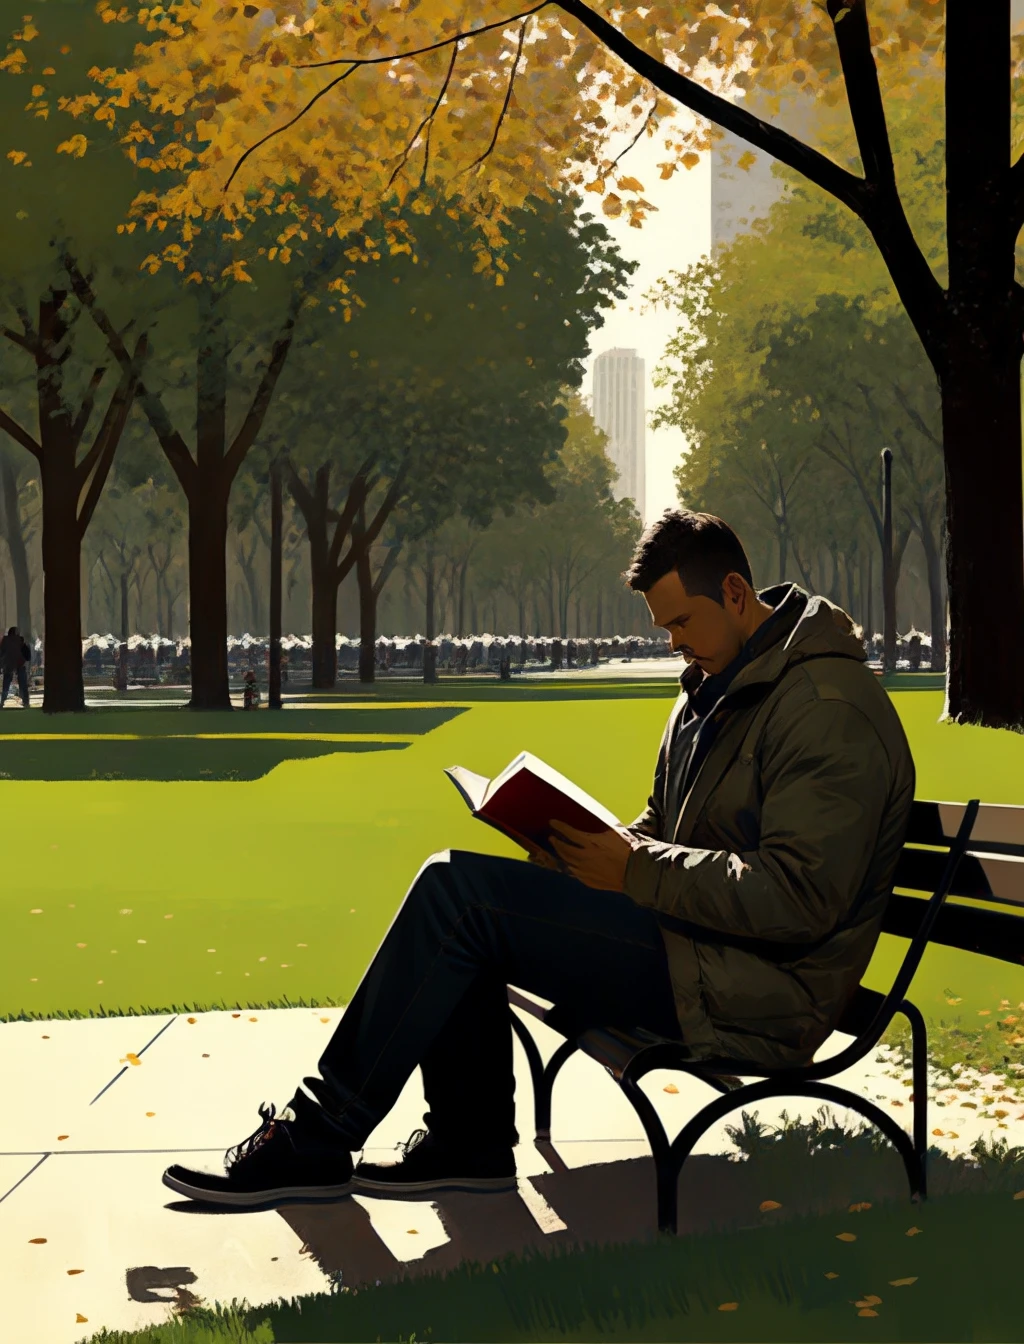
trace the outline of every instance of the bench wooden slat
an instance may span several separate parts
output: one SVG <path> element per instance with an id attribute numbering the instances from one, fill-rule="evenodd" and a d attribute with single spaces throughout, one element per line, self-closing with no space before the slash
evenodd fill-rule
<path id="1" fill-rule="evenodd" d="M 940 911 L 929 941 L 1009 962 L 1024 962 L 1024 918 L 1011 914 L 946 903 Z M 890 898 L 883 921 L 883 932 L 910 939 L 917 930 L 928 902 L 920 898 L 894 894 Z"/>
<path id="2" fill-rule="evenodd" d="M 998 855 L 978 855 L 968 852 L 961 860 L 954 879 L 950 895 L 1024 906 L 1024 858 Z M 893 883 L 894 887 L 931 894 L 938 887 L 948 856 L 943 851 L 905 848 L 899 858 Z"/>
<path id="3" fill-rule="evenodd" d="M 921 800 L 915 800 L 912 808 L 906 843 L 922 845 L 946 845 L 955 837 L 967 804 Z M 999 844 L 1011 846 L 1024 846 L 1024 806 L 984 804 L 980 806 L 972 835 L 973 844 Z"/>

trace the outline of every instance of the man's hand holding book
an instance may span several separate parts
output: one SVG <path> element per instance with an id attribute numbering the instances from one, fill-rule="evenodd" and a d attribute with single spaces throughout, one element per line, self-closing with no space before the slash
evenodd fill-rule
<path id="1" fill-rule="evenodd" d="M 622 891 L 629 854 L 641 842 L 630 835 L 614 815 L 565 777 L 528 752 L 523 752 L 492 781 L 457 766 L 446 770 L 475 816 L 500 830 L 526 850 L 530 861 L 544 868 L 569 875 L 595 889 Z"/>

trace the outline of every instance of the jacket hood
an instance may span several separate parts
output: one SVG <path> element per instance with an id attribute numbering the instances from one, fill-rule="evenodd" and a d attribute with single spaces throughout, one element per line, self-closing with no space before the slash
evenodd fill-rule
<path id="1" fill-rule="evenodd" d="M 854 623 L 846 612 L 821 595 L 813 596 L 795 584 L 780 584 L 758 591 L 758 599 L 778 611 L 792 606 L 796 624 L 784 623 L 783 629 L 789 629 L 788 635 L 782 635 L 737 672 L 724 695 L 729 697 L 736 692 L 760 683 L 774 683 L 791 666 L 806 659 L 825 656 L 845 657 L 855 661 L 866 662 L 867 654 L 854 632 Z M 691 674 L 692 664 L 680 679 L 683 690 L 693 690 L 700 681 Z"/>
<path id="2" fill-rule="evenodd" d="M 790 666 L 811 657 L 832 656 L 848 658 L 862 663 L 867 661 L 867 653 L 854 632 L 854 622 L 845 611 L 821 595 L 811 595 L 795 584 L 779 584 L 758 592 L 759 599 L 777 611 L 791 603 L 803 609 L 787 638 L 775 642 L 738 674 L 734 685 L 747 685 L 762 681 L 774 681 Z"/>

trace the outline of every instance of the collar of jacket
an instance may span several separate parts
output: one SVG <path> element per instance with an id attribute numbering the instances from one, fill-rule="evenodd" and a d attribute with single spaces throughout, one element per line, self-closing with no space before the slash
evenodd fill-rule
<path id="1" fill-rule="evenodd" d="M 790 667 L 811 658 L 838 656 L 864 662 L 867 654 L 853 632 L 853 623 L 847 614 L 823 597 L 812 597 L 795 585 L 780 585 L 761 591 L 758 596 L 777 611 L 789 600 L 804 606 L 788 637 L 781 637 L 741 668 L 707 717 L 716 717 L 723 712 L 764 700 L 773 686 Z M 717 736 L 681 805 L 672 834 L 672 844 L 689 844 L 698 818 L 707 799 L 739 750 L 740 741 L 727 732 Z M 696 665 L 691 665 L 680 679 L 684 689 L 689 689 L 684 680 Z"/>
<path id="2" fill-rule="evenodd" d="M 714 707 L 715 712 L 738 693 L 747 699 L 751 688 L 774 683 L 792 665 L 811 657 L 840 656 L 864 662 L 868 656 L 853 632 L 853 623 L 847 613 L 822 596 L 812 596 L 795 584 L 780 584 L 758 591 L 758 599 L 773 608 L 776 615 L 782 616 L 786 607 L 802 608 L 788 637 L 775 640 L 738 669 Z M 695 663 L 691 663 L 680 676 L 680 685 L 690 699 L 705 679 L 704 671 Z"/>

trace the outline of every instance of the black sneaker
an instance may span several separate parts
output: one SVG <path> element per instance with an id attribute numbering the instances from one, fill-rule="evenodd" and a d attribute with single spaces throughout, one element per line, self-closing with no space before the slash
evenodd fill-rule
<path id="1" fill-rule="evenodd" d="M 496 1193 L 517 1190 L 516 1164 L 512 1148 L 472 1149 L 463 1145 L 446 1147 L 425 1129 L 418 1129 L 402 1147 L 404 1156 L 398 1162 L 382 1164 L 360 1161 L 352 1177 L 353 1191 L 382 1198 L 411 1196 L 444 1191 L 459 1191 Z"/>
<path id="2" fill-rule="evenodd" d="M 351 1153 L 311 1136 L 308 1127 L 300 1125 L 290 1107 L 277 1116 L 274 1105 L 260 1106 L 261 1126 L 247 1140 L 228 1151 L 225 1157 L 226 1175 L 192 1170 L 176 1164 L 164 1171 L 163 1182 L 169 1188 L 192 1199 L 238 1207 L 253 1207 L 276 1201 L 331 1201 L 350 1194 L 353 1169 Z"/>

